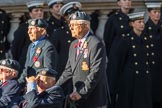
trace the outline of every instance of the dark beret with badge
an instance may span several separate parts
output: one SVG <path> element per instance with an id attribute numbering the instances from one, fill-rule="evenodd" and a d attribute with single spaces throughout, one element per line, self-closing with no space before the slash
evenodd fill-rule
<path id="1" fill-rule="evenodd" d="M 45 29 L 48 27 L 48 22 L 47 24 L 46 20 L 42 19 L 32 19 L 28 20 L 29 27 L 30 26 L 34 26 L 42 28 L 46 28 Z"/>
<path id="2" fill-rule="evenodd" d="M 3 59 L 5 60 L 0 60 L 0 66 L 4 66 L 15 70 L 18 72 L 20 69 L 20 65 L 18 61 L 10 59 Z"/>
<path id="3" fill-rule="evenodd" d="M 50 0 L 48 1 L 48 5 L 51 9 L 53 5 L 56 4 L 63 4 L 63 0 Z"/>
<path id="4" fill-rule="evenodd" d="M 90 17 L 86 12 L 82 11 L 76 11 L 76 12 L 72 14 L 69 18 L 71 20 L 83 20 L 90 21 Z"/>
<path id="5" fill-rule="evenodd" d="M 42 69 L 38 69 L 36 72 L 37 75 L 41 75 L 45 76 L 54 77 L 56 78 L 58 73 L 54 70 L 49 68 L 40 68 Z"/>
<path id="6" fill-rule="evenodd" d="M 30 11 L 31 13 L 32 9 L 37 8 L 43 8 L 44 4 L 44 1 L 40 0 L 32 0 L 26 3 L 27 6 L 29 11 Z"/>
<path id="7" fill-rule="evenodd" d="M 62 16 L 66 16 L 75 12 L 75 11 L 79 11 L 80 10 L 82 5 L 81 4 L 80 2 L 70 2 L 66 4 L 62 7 L 61 6 L 60 13 Z"/>
<path id="8" fill-rule="evenodd" d="M 128 14 L 130 22 L 137 20 L 144 19 L 144 13 L 146 12 L 136 12 L 134 13 Z"/>

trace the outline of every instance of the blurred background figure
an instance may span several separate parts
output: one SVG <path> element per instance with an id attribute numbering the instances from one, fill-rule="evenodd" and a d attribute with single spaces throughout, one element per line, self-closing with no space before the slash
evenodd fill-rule
<path id="1" fill-rule="evenodd" d="M 7 41 L 7 36 L 9 32 L 10 28 L 10 18 L 6 12 L 4 10 L 0 9 L 0 60 L 3 59 L 7 58 L 6 57 L 6 54 L 10 48 L 10 44 L 8 40 Z"/>
<path id="2" fill-rule="evenodd" d="M 48 5 L 51 17 L 50 16 L 47 20 L 48 24 L 47 33 L 49 37 L 52 35 L 53 31 L 57 30 L 56 29 L 64 26 L 65 20 L 60 14 L 60 10 L 63 5 L 63 0 L 49 0 L 48 3 Z"/>
<path id="3" fill-rule="evenodd" d="M 162 108 L 162 93 L 161 95 L 162 87 L 162 72 L 162 67 L 161 69 L 162 63 L 162 57 L 161 53 L 162 47 L 160 47 L 162 42 L 162 22 L 160 20 L 161 13 L 160 11 L 161 7 L 161 3 L 159 2 L 148 2 L 144 3 L 146 4 L 148 15 L 148 22 L 147 20 L 145 30 L 148 35 L 148 37 L 147 37 L 150 41 L 151 42 L 149 46 L 150 46 L 150 52 L 149 56 L 150 60 L 150 67 L 152 74 L 152 88 L 153 104 L 153 108 Z"/>
<path id="4" fill-rule="evenodd" d="M 100 10 L 94 10 L 94 12 L 92 12 L 90 16 L 91 18 L 90 23 L 92 24 L 90 25 L 92 30 L 95 35 L 96 35 L 96 31 L 98 27 L 99 23 L 99 19 L 98 19 L 100 15 L 101 11 L 100 13 Z"/>

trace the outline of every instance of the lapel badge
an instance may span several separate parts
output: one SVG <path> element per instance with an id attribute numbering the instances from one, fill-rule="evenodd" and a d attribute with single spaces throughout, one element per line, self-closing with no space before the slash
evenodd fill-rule
<path id="1" fill-rule="evenodd" d="M 87 47 L 84 51 L 84 58 L 87 58 L 88 56 L 88 51 Z"/>
<path id="2" fill-rule="evenodd" d="M 37 54 L 40 54 L 41 52 L 41 48 L 38 47 L 36 51 Z"/>
<path id="3" fill-rule="evenodd" d="M 82 62 L 82 70 L 85 71 L 89 70 L 89 68 L 86 62 Z"/>
<path id="4" fill-rule="evenodd" d="M 71 43 L 70 39 L 69 41 L 68 39 L 68 43 Z"/>
<path id="5" fill-rule="evenodd" d="M 6 61 L 4 59 L 2 62 L 2 65 L 5 65 L 6 63 Z"/>
<path id="6" fill-rule="evenodd" d="M 39 65 L 41 65 L 39 61 L 36 61 L 34 64 L 36 68 L 37 66 L 37 68 L 41 66 Z"/>
<path id="7" fill-rule="evenodd" d="M 87 44 L 88 45 L 87 41 L 85 41 L 83 47 L 84 49 L 87 48 Z"/>

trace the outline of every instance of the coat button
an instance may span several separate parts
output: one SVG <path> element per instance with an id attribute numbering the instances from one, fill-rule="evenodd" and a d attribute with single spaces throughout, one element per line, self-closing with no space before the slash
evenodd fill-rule
<path id="1" fill-rule="evenodd" d="M 120 28 L 124 28 L 123 24 L 122 26 L 121 24 Z"/>
<path id="2" fill-rule="evenodd" d="M 132 48 L 135 48 L 137 46 L 133 45 L 132 44 Z"/>
<path id="3" fill-rule="evenodd" d="M 119 20 L 122 20 L 122 17 L 119 17 Z"/>
<path id="4" fill-rule="evenodd" d="M 147 37 L 144 37 L 144 40 L 147 40 Z"/>
<path id="5" fill-rule="evenodd" d="M 71 43 L 70 39 L 69 41 L 68 39 L 68 43 Z"/>
<path id="6" fill-rule="evenodd" d="M 154 44 L 149 45 L 152 47 L 154 47 Z"/>
<path id="7" fill-rule="evenodd" d="M 135 57 L 138 55 L 135 53 L 132 55 Z"/>
<path id="8" fill-rule="evenodd" d="M 149 53 L 146 53 L 146 56 L 149 56 Z"/>
<path id="9" fill-rule="evenodd" d="M 149 71 L 147 69 L 146 74 L 149 74 Z"/>
<path id="10" fill-rule="evenodd" d="M 148 36 L 151 38 L 152 38 L 152 35 Z"/>
<path id="11" fill-rule="evenodd" d="M 150 64 L 148 63 L 150 62 L 146 61 L 146 65 Z"/>
<path id="12" fill-rule="evenodd" d="M 153 28 L 149 27 L 147 28 L 150 30 Z"/>
<path id="13" fill-rule="evenodd" d="M 0 50 L 0 53 L 3 53 L 3 50 Z"/>
<path id="14" fill-rule="evenodd" d="M 139 74 L 139 71 L 136 71 L 136 74 Z"/>
<path id="15" fill-rule="evenodd" d="M 122 37 L 125 37 L 125 34 L 122 34 Z"/>
<path id="16" fill-rule="evenodd" d="M 131 37 L 131 40 L 134 40 L 134 37 Z"/>
<path id="17" fill-rule="evenodd" d="M 149 48 L 149 45 L 146 45 L 146 48 Z"/>
<path id="18" fill-rule="evenodd" d="M 69 31 L 66 31 L 67 34 L 69 34 Z"/>
<path id="19" fill-rule="evenodd" d="M 138 62 L 134 62 L 134 65 L 138 65 Z"/>
<path id="20" fill-rule="evenodd" d="M 152 61 L 152 64 L 155 64 L 155 61 Z"/>
<path id="21" fill-rule="evenodd" d="M 150 54 L 153 56 L 156 54 L 153 52 Z"/>

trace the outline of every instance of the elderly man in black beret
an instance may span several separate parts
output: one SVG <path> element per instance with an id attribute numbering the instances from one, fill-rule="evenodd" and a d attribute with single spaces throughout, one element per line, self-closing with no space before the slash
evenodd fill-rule
<path id="1" fill-rule="evenodd" d="M 70 99 L 76 102 L 77 108 L 105 108 L 107 107 L 108 99 L 107 92 L 108 88 L 107 86 L 106 69 L 105 65 L 106 61 L 106 54 L 104 46 L 102 42 L 95 36 L 90 32 L 90 18 L 88 14 L 82 11 L 78 11 L 76 12 L 70 16 L 70 28 L 72 35 L 72 36 L 76 38 L 76 40 L 74 40 L 70 46 L 69 52 L 69 56 L 67 64 L 65 69 L 63 73 L 57 82 L 56 85 L 62 85 L 68 80 L 72 78 L 73 86 L 73 92 L 69 95 Z"/>
<path id="2" fill-rule="evenodd" d="M 17 77 L 20 67 L 19 63 L 17 61 L 9 59 L 3 59 L 5 60 L 1 60 L 0 63 L 0 72 L 2 84 L 0 86 L 0 106 L 1 108 L 4 107 L 8 106 L 8 105 L 14 97 L 19 95 L 20 88 L 19 84 L 15 78 Z"/>
<path id="3" fill-rule="evenodd" d="M 29 26 L 28 22 L 24 22 L 26 23 L 22 23 L 17 29 L 14 33 L 14 38 L 12 42 L 11 50 L 12 54 L 14 60 L 16 60 L 20 63 L 21 67 L 21 71 L 20 71 L 21 73 L 19 74 L 21 74 L 25 64 L 27 51 L 28 49 L 28 47 L 31 42 L 28 35 L 28 26 Z M 27 1 L 26 5 L 28 9 L 30 18 L 33 19 L 38 18 L 43 19 L 44 14 L 44 10 L 43 8 L 44 2 L 41 0 L 28 0 L 28 3 Z"/>
<path id="4" fill-rule="evenodd" d="M 26 59 L 25 67 L 23 71 L 23 72 L 18 80 L 21 85 L 24 85 L 25 81 L 25 77 L 37 76 L 36 75 L 36 71 L 41 68 L 44 67 L 55 69 L 56 69 L 56 62 L 57 62 L 56 58 L 57 55 L 55 47 L 50 43 L 46 37 L 46 30 L 47 26 L 48 26 L 46 21 L 42 19 L 32 19 L 28 21 L 29 25 L 28 30 L 29 37 L 32 42 L 29 46 L 28 49 Z"/>
<path id="5" fill-rule="evenodd" d="M 62 89 L 58 86 L 54 86 L 56 82 L 56 78 L 57 72 L 55 70 L 48 68 L 41 68 L 35 73 L 37 73 L 37 77 L 35 78 L 33 77 L 27 78 L 27 87 L 28 91 L 27 92 L 23 97 L 19 98 L 14 101 L 13 102 L 11 106 L 15 108 L 49 108 L 62 108 L 63 104 L 63 101 L 64 97 Z"/>

